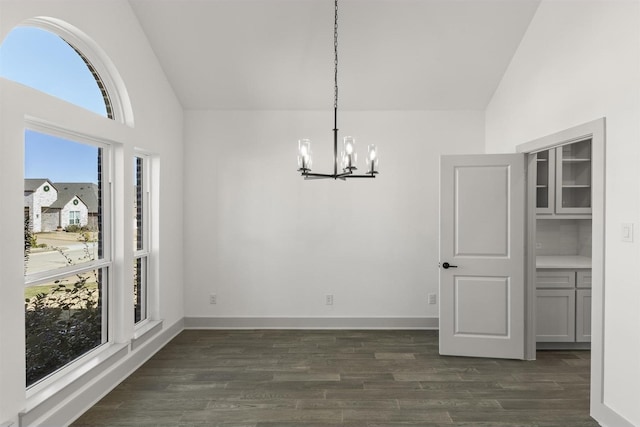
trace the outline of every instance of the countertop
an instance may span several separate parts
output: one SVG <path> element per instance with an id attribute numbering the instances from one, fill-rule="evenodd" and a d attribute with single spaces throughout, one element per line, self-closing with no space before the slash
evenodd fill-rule
<path id="1" fill-rule="evenodd" d="M 536 256 L 536 268 L 559 269 L 591 269 L 591 258 L 583 256 Z"/>

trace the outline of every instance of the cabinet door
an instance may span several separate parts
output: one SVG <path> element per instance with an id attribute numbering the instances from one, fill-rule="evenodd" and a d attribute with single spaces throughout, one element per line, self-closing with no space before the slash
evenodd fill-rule
<path id="1" fill-rule="evenodd" d="M 554 214 L 555 194 L 555 150 L 549 150 L 536 153 L 536 214 L 549 215 Z"/>
<path id="2" fill-rule="evenodd" d="M 577 289 L 576 294 L 576 342 L 591 342 L 591 289 Z"/>
<path id="3" fill-rule="evenodd" d="M 537 309 L 536 318 L 536 340 L 539 342 L 574 342 L 576 335 L 575 325 L 576 293 L 575 289 L 538 289 L 536 292 L 536 305 Z"/>
<path id="4" fill-rule="evenodd" d="M 591 214 L 591 180 L 591 139 L 586 140 L 556 148 L 556 193 L 555 212 L 558 214 Z"/>
<path id="5" fill-rule="evenodd" d="M 536 270 L 536 289 L 545 288 L 575 288 L 576 278 L 575 270 L 568 270 L 551 269 L 547 270 Z"/>

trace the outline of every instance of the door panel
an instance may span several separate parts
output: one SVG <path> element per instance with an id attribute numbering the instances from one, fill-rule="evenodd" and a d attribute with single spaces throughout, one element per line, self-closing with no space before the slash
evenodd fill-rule
<path id="1" fill-rule="evenodd" d="M 509 277 L 455 277 L 454 303 L 455 335 L 459 336 L 470 335 L 492 337 L 506 337 L 509 333 Z"/>
<path id="2" fill-rule="evenodd" d="M 525 191 L 525 156 L 521 154 L 499 155 L 441 156 L 440 262 L 449 263 L 451 268 L 440 268 L 440 354 L 481 357 L 524 358 L 524 329 Z"/>
<path id="3" fill-rule="evenodd" d="M 466 256 L 503 257 L 508 256 L 509 233 L 507 220 L 509 207 L 504 195 L 507 190 L 505 186 L 509 172 L 509 168 L 505 166 L 487 166 L 455 167 L 455 191 L 457 195 L 465 195 L 454 200 L 455 206 L 455 214 L 454 228 L 456 249 L 455 256 Z M 478 227 L 478 223 L 486 225 Z"/>

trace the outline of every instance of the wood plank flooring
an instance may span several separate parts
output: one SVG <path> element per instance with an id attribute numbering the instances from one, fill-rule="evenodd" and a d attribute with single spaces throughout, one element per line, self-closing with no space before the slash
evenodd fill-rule
<path id="1" fill-rule="evenodd" d="M 598 425 L 589 415 L 589 375 L 590 355 L 588 351 L 540 351 L 535 362 L 489 359 L 446 357 L 438 355 L 438 339 L 436 331 L 385 331 L 285 330 L 224 331 L 188 330 L 183 332 L 126 380 L 77 420 L 72 426 L 169 427 L 324 427 L 438 426 L 511 427 L 589 427 Z"/>

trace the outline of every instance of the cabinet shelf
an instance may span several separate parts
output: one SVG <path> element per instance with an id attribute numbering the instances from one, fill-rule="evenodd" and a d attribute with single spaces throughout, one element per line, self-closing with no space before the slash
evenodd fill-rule
<path id="1" fill-rule="evenodd" d="M 565 188 L 589 188 L 592 186 L 588 184 L 563 184 L 562 187 Z"/>
<path id="2" fill-rule="evenodd" d="M 589 162 L 592 160 L 588 158 L 563 158 L 562 161 L 566 163 L 577 162 Z"/>

